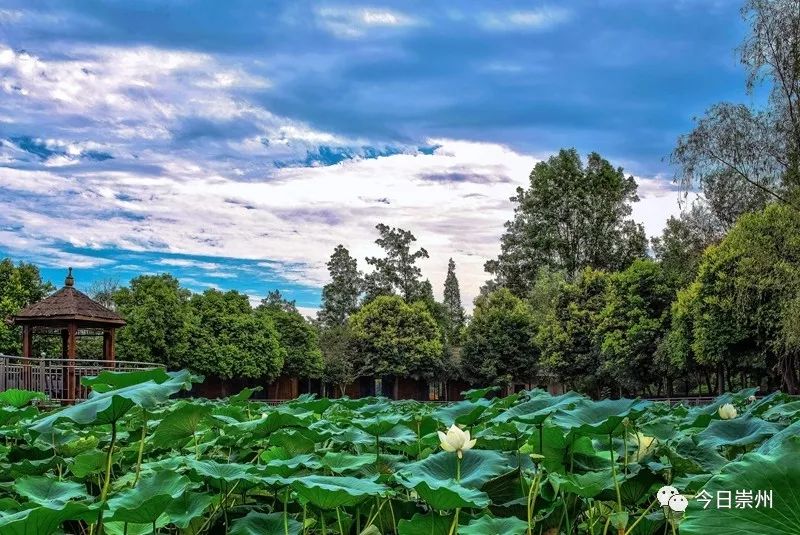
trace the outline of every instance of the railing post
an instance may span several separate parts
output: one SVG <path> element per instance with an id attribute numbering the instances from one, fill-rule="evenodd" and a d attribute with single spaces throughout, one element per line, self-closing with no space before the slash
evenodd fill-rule
<path id="1" fill-rule="evenodd" d="M 51 392 L 47 391 L 45 375 L 46 364 L 45 361 L 45 357 L 41 357 L 39 361 L 39 369 L 38 388 L 34 389 L 43 393 L 49 397 L 51 397 Z"/>

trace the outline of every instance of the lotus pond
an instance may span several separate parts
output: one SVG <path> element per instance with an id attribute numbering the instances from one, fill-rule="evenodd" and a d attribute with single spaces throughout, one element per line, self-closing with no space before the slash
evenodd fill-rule
<path id="1" fill-rule="evenodd" d="M 452 535 L 661 534 L 704 535 L 743 533 L 754 535 L 797 535 L 800 531 L 800 402 L 779 393 L 754 401 L 751 390 L 722 396 L 707 406 L 691 408 L 626 399 L 593 401 L 574 393 L 557 396 L 530 390 L 504 398 L 485 399 L 486 391 L 469 391 L 463 401 L 443 406 L 378 398 L 330 400 L 306 396 L 275 407 L 251 400 L 252 390 L 218 401 L 183 397 L 197 378 L 186 372 L 105 373 L 85 380 L 94 390 L 91 399 L 74 406 L 49 411 L 37 408 L 37 394 L 13 390 L 0 394 L 0 535 L 65 533 L 108 534 L 233 534 L 290 535 L 351 534 Z M 657 493 L 664 485 L 671 485 L 689 501 L 685 513 L 662 506 Z"/>

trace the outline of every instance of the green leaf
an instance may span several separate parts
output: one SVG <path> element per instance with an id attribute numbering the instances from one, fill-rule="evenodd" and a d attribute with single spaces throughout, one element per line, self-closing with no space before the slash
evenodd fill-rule
<path id="1" fill-rule="evenodd" d="M 466 526 L 462 526 L 458 528 L 459 535 L 521 535 L 527 531 L 528 523 L 515 517 L 499 518 L 484 515 L 477 519 L 473 520 Z"/>
<path id="2" fill-rule="evenodd" d="M 199 405 L 195 403 L 185 403 L 166 415 L 157 426 L 152 438 L 153 443 L 157 446 L 178 449 L 197 433 L 200 426 L 209 416 L 212 410 L 211 405 Z"/>
<path id="3" fill-rule="evenodd" d="M 90 376 L 82 377 L 80 382 L 84 386 L 90 387 L 94 392 L 101 393 L 134 385 L 150 381 L 160 384 L 171 378 L 163 368 L 155 368 L 147 370 L 138 370 L 122 372 L 103 370 L 96 376 L 92 377 Z"/>
<path id="4" fill-rule="evenodd" d="M 735 493 L 739 489 L 752 491 L 754 496 L 758 490 L 772 491 L 772 508 L 715 508 L 713 501 L 707 509 L 703 509 L 703 504 L 697 500 L 691 500 L 686 515 L 680 526 L 680 535 L 734 534 L 795 535 L 800 533 L 800 496 L 797 492 L 797 483 L 800 479 L 800 465 L 797 461 L 800 450 L 800 440 L 789 440 L 772 455 L 753 453 L 745 454 L 739 461 L 728 464 L 704 486 L 703 490 L 715 498 L 718 491 Z"/>
<path id="5" fill-rule="evenodd" d="M 42 476 L 30 476 L 19 479 L 13 486 L 16 493 L 38 504 L 54 508 L 59 508 L 73 498 L 82 498 L 87 497 L 85 486 L 81 484 L 68 481 L 59 481 L 53 478 Z"/>
<path id="6" fill-rule="evenodd" d="M 203 516 L 214 500 L 213 496 L 206 494 L 201 494 L 187 491 L 177 498 L 173 500 L 167 507 L 166 512 L 170 522 L 182 529 L 186 529 L 192 521 Z"/>
<path id="7" fill-rule="evenodd" d="M 244 517 L 233 522 L 229 535 L 285 535 L 287 531 L 283 513 L 273 513 L 267 514 L 251 511 Z M 292 518 L 288 518 L 288 535 L 298 535 L 302 530 L 302 524 Z"/>
<path id="8" fill-rule="evenodd" d="M 61 524 L 67 520 L 81 520 L 90 521 L 96 519 L 98 513 L 82 503 L 68 502 L 63 507 L 57 508 L 39 507 L 25 510 L 10 514 L 0 513 L 0 535 L 50 535 L 60 530 Z"/>
<path id="9" fill-rule="evenodd" d="M 452 523 L 452 515 L 444 516 L 434 512 L 426 515 L 423 515 L 418 513 L 413 515 L 412 519 L 401 519 L 398 524 L 398 531 L 399 535 L 448 535 L 449 530 Z"/>
<path id="10" fill-rule="evenodd" d="M 344 452 L 328 452 L 320 460 L 321 464 L 336 473 L 341 473 L 351 471 L 355 471 L 365 466 L 375 462 L 375 456 L 371 454 L 365 454 L 355 455 Z"/>
<path id="11" fill-rule="evenodd" d="M 168 471 L 161 471 L 142 477 L 137 486 L 117 493 L 107 503 L 110 513 L 107 520 L 144 524 L 156 521 L 173 501 L 182 495 L 192 483 L 187 477 Z"/>
<path id="12" fill-rule="evenodd" d="M 623 399 L 605 399 L 600 401 L 582 400 L 578 401 L 574 408 L 566 410 L 560 408 L 553 416 L 553 422 L 563 429 L 587 435 L 595 434 L 602 435 L 611 435 L 618 429 L 625 418 L 639 416 L 652 402 L 621 398 Z"/>
<path id="13" fill-rule="evenodd" d="M 0 392 L 0 405 L 10 406 L 14 408 L 19 409 L 28 405 L 35 399 L 43 400 L 48 398 L 43 393 L 13 388 Z"/>
<path id="14" fill-rule="evenodd" d="M 343 476 L 323 476 L 314 475 L 297 478 L 292 481 L 292 486 L 298 494 L 319 508 L 331 510 L 337 507 L 355 505 L 369 497 L 383 496 L 389 493 L 389 488 L 383 485 L 370 480 Z"/>
<path id="15" fill-rule="evenodd" d="M 105 468 L 104 464 L 106 460 L 106 453 L 99 450 L 93 450 L 78 454 L 68 466 L 71 473 L 77 477 L 82 479 L 91 474 L 99 473 Z"/>
<path id="16" fill-rule="evenodd" d="M 778 432 L 780 428 L 774 424 L 750 415 L 746 415 L 728 420 L 715 420 L 704 430 L 696 435 L 700 446 L 716 448 L 723 446 L 745 446 L 761 442 Z"/>
<path id="17" fill-rule="evenodd" d="M 472 488 L 479 488 L 489 480 L 513 469 L 508 458 L 503 454 L 489 450 L 473 450 L 464 451 L 461 463 L 459 484 L 465 487 Z M 455 479 L 457 472 L 457 455 L 449 452 L 441 452 L 430 456 L 423 460 L 407 464 L 397 473 L 397 477 L 406 481 L 412 486 L 423 481 L 433 485 L 439 484 Z"/>
<path id="18" fill-rule="evenodd" d="M 41 435 L 52 431 L 54 426 L 60 421 L 69 420 L 81 425 L 95 425 L 116 422 L 120 419 L 134 406 L 139 406 L 150 409 L 165 401 L 173 394 L 181 390 L 190 388 L 192 381 L 197 379 L 187 371 L 169 372 L 170 378 L 162 383 L 157 383 L 151 380 L 92 396 L 88 399 L 82 402 L 57 411 L 33 423 L 30 429 L 35 433 Z"/>

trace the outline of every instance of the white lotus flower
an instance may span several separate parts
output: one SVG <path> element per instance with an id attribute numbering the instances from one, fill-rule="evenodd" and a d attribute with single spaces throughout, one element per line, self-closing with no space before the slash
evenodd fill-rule
<path id="1" fill-rule="evenodd" d="M 439 437 L 442 449 L 448 452 L 456 452 L 459 458 L 463 458 L 463 452 L 473 448 L 478 439 L 470 439 L 470 431 L 463 431 L 454 424 L 448 429 L 446 434 L 440 431 L 437 432 Z"/>
<path id="2" fill-rule="evenodd" d="M 755 395 L 752 395 L 748 397 L 748 402 L 752 403 L 756 401 L 756 399 L 757 399 Z"/>
<path id="3" fill-rule="evenodd" d="M 728 403 L 721 406 L 718 410 L 719 415 L 722 419 L 726 420 L 733 419 L 737 417 L 738 413 L 735 407 L 732 404 Z"/>

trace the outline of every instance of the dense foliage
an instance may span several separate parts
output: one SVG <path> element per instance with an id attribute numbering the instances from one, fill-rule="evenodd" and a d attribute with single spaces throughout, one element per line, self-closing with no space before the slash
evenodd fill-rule
<path id="1" fill-rule="evenodd" d="M 740 533 L 794 535 L 800 531 L 796 482 L 800 476 L 799 403 L 779 393 L 755 401 L 751 390 L 722 396 L 707 406 L 688 408 L 628 399 L 593 401 L 572 392 L 555 397 L 536 389 L 488 401 L 480 390 L 467 392 L 465 401 L 439 406 L 374 398 L 329 400 L 306 396 L 277 407 L 250 400 L 249 390 L 225 400 L 169 399 L 198 380 L 187 372 L 153 371 L 124 374 L 106 372 L 83 381 L 96 392 L 88 401 L 49 412 L 36 409 L 37 393 L 10 391 L 0 395 L 0 534 L 33 533 L 170 534 L 349 535 L 467 535 L 592 534 L 640 535 L 668 533 L 695 535 Z M 702 496 L 716 496 L 718 491 L 748 490 L 750 507 L 703 508 Z M 690 501 L 685 514 L 661 506 L 656 493 L 663 485 L 672 485 Z M 755 499 L 762 491 L 772 491 L 771 507 Z"/>

